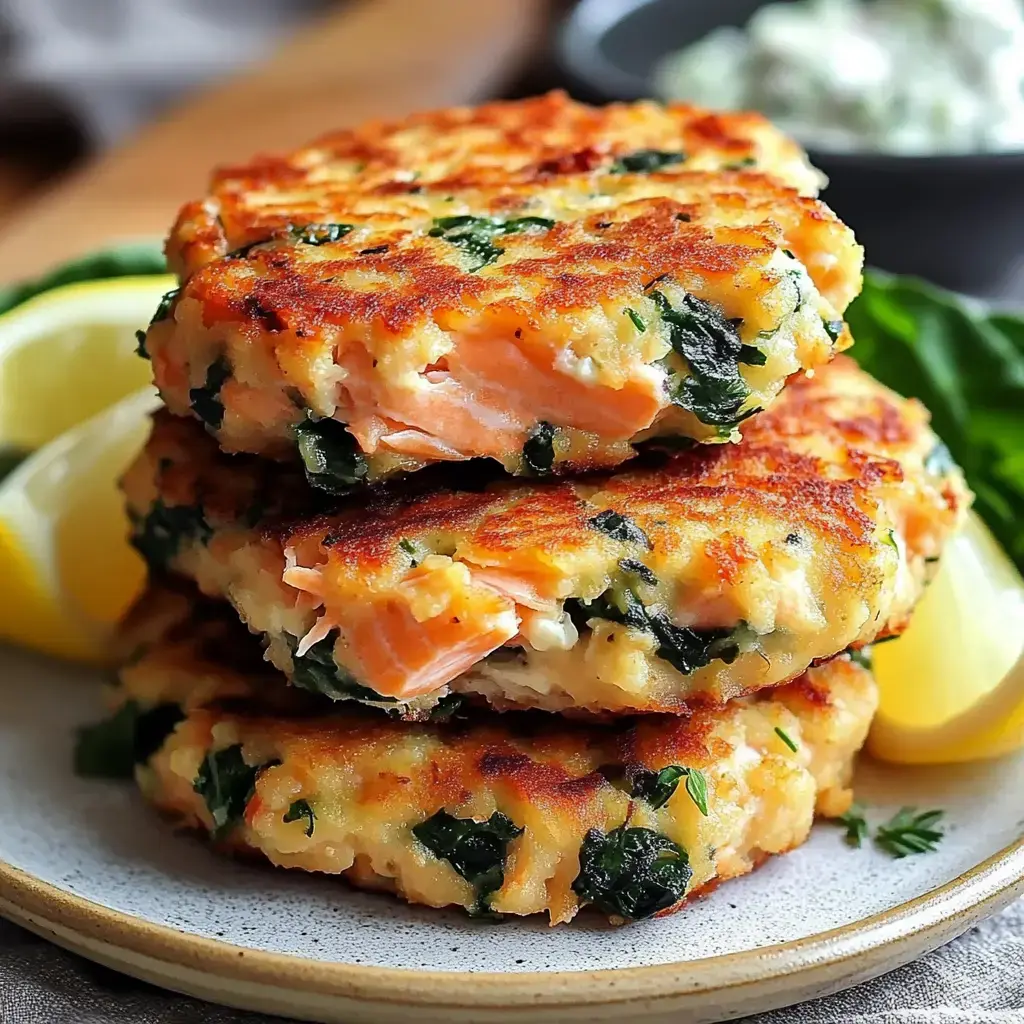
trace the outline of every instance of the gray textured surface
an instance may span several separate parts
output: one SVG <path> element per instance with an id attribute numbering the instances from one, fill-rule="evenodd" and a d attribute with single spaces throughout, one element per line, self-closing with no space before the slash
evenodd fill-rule
<path id="1" fill-rule="evenodd" d="M 746 1024 L 970 1024 L 1024 1024 L 1024 900 L 950 944 L 915 963 L 845 993 L 746 1020 Z M 163 992 L 67 953 L 6 922 L 0 922 L 0 1024 L 272 1024 L 283 1019 L 224 1009 Z"/>

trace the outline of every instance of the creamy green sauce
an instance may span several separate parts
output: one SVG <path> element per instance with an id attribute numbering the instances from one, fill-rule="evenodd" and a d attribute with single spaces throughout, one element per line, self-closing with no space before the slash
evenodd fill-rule
<path id="1" fill-rule="evenodd" d="M 663 98 L 685 100 L 720 109 L 759 109 L 808 147 L 836 151 L 872 151 L 905 154 L 957 153 L 1024 149 L 1024 2 L 1017 0 L 802 0 L 791 3 L 771 3 L 759 9 L 744 28 L 722 27 L 686 49 L 667 58 L 656 70 L 655 89 Z"/>

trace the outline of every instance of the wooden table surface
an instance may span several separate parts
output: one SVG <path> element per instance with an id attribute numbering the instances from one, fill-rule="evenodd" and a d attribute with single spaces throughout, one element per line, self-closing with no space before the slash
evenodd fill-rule
<path id="1" fill-rule="evenodd" d="M 300 30 L 271 57 L 238 76 L 190 98 L 132 138 L 35 195 L 31 169 L 0 161 L 0 227 L 0 283 L 31 277 L 68 258 L 118 239 L 165 235 L 181 202 L 201 194 L 212 166 L 245 160 L 257 153 L 294 147 L 328 130 L 370 118 L 396 116 L 418 109 L 479 100 L 491 95 L 542 49 L 547 12 L 545 0 L 363 0 L 339 7 L 337 12 Z"/>

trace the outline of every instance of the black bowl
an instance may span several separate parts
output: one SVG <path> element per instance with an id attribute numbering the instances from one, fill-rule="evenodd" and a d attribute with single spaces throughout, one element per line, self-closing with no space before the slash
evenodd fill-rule
<path id="1" fill-rule="evenodd" d="M 899 156 L 867 152 L 839 153 L 816 149 L 813 139 L 801 139 L 813 161 L 831 180 L 824 199 L 855 231 L 871 264 L 896 272 L 916 274 L 951 288 L 982 294 L 1003 292 L 1024 258 L 1024 152 L 967 155 Z M 558 41 L 558 57 L 574 93 L 588 100 L 634 99 L 652 95 L 652 70 L 661 59 L 723 24 L 743 25 L 762 3 L 752 0 L 581 0 L 561 29 Z"/>

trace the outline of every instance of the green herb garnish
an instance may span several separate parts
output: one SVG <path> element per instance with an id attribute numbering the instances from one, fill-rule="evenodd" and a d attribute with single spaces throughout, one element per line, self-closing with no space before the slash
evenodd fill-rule
<path id="1" fill-rule="evenodd" d="M 780 727 L 775 727 L 774 732 L 792 752 L 798 752 L 798 746 L 788 734 L 787 732 Z"/>
<path id="2" fill-rule="evenodd" d="M 580 871 L 571 886 L 582 901 L 593 904 L 605 913 L 630 920 L 649 917 L 676 904 L 684 896 L 692 874 L 686 852 L 668 837 L 651 829 L 623 825 L 606 834 L 597 829 L 589 829 L 580 850 Z"/>
<path id="3" fill-rule="evenodd" d="M 412 833 L 434 856 L 448 861 L 456 872 L 476 888 L 476 899 L 469 913 L 482 914 L 488 913 L 490 897 L 502 887 L 504 880 L 504 867 L 508 843 L 522 835 L 524 831 L 501 812 L 495 812 L 485 821 L 456 817 L 441 809 L 428 819 L 413 827 Z"/>
<path id="4" fill-rule="evenodd" d="M 645 322 L 638 312 L 630 307 L 626 307 L 625 312 L 639 333 L 645 333 L 647 328 Z"/>
<path id="5" fill-rule="evenodd" d="M 636 559 L 621 559 L 618 564 L 621 571 L 629 575 L 634 576 L 649 586 L 657 586 L 659 582 L 657 575 L 644 563 Z"/>
<path id="6" fill-rule="evenodd" d="M 368 473 L 368 465 L 354 436 L 337 420 L 308 418 L 294 427 L 299 453 L 303 463 L 307 479 L 313 486 L 332 494 L 343 495 L 365 480 Z"/>
<path id="7" fill-rule="evenodd" d="M 222 355 L 208 368 L 204 386 L 190 389 L 189 394 L 191 406 L 196 415 L 210 428 L 219 429 L 223 421 L 224 407 L 219 397 L 222 386 L 231 377 L 231 366 Z"/>
<path id="8" fill-rule="evenodd" d="M 274 760 L 254 767 L 245 763 L 240 743 L 217 751 L 209 750 L 201 763 L 193 785 L 194 791 L 202 797 L 213 820 L 214 826 L 211 835 L 214 840 L 221 839 L 242 821 L 246 807 L 254 794 L 257 777 L 263 771 L 280 763 Z"/>
<path id="9" fill-rule="evenodd" d="M 681 779 L 686 779 L 686 792 L 703 816 L 708 816 L 706 779 L 701 770 L 671 765 L 657 771 L 640 768 L 631 772 L 632 784 L 631 796 L 643 799 L 654 809 L 660 808 L 669 800 L 676 790 Z"/>
<path id="10" fill-rule="evenodd" d="M 882 850 L 899 859 L 912 854 L 933 852 L 945 833 L 934 827 L 945 813 L 941 810 L 933 810 L 918 812 L 912 807 L 904 807 L 886 823 L 878 828 L 875 835 L 875 842 Z"/>
<path id="11" fill-rule="evenodd" d="M 844 838 L 847 844 L 859 849 L 869 834 L 868 824 L 864 815 L 862 807 L 855 802 L 845 814 L 835 819 L 836 823 L 842 825 L 846 830 Z"/>
<path id="12" fill-rule="evenodd" d="M 307 823 L 304 827 L 304 832 L 307 837 L 313 837 L 316 816 L 310 804 L 303 798 L 292 803 L 283 818 L 284 823 L 290 823 L 304 819 Z"/>
<path id="13" fill-rule="evenodd" d="M 680 151 L 662 151 L 650 149 L 636 151 L 619 156 L 609 167 L 609 173 L 615 174 L 630 173 L 650 173 L 658 171 L 666 167 L 684 162 L 686 158 L 686 154 Z"/>

